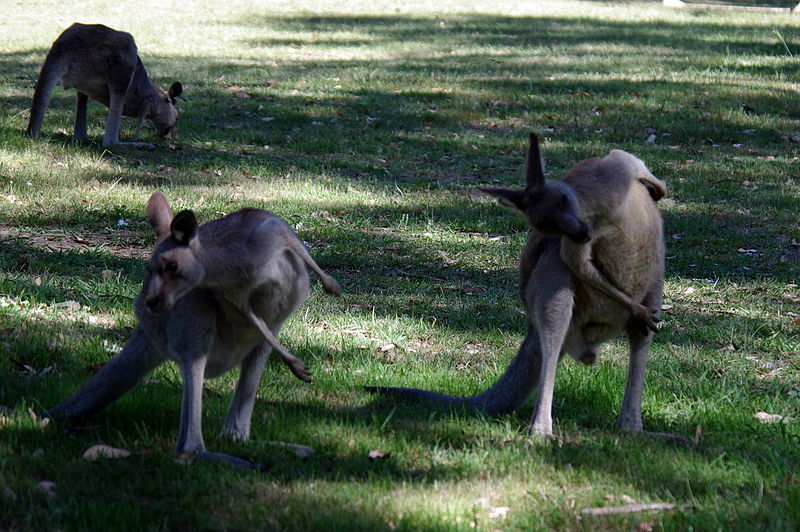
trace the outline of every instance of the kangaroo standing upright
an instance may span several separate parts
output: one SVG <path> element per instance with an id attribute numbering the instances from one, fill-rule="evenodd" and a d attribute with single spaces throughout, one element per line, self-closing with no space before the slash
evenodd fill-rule
<path id="1" fill-rule="evenodd" d="M 74 141 L 88 141 L 86 118 L 88 98 L 97 101 L 109 108 L 102 145 L 107 146 L 118 143 L 122 116 L 136 117 L 137 123 L 133 139 L 134 143 L 138 138 L 145 119 L 149 119 L 162 137 L 169 136 L 176 123 L 178 115 L 176 106 L 177 98 L 182 92 L 182 85 L 175 81 L 166 94 L 149 80 L 147 73 L 138 55 L 137 47 L 131 34 L 112 29 L 103 25 L 90 25 L 74 23 L 54 41 L 41 69 L 35 88 L 27 134 L 34 137 L 39 133 L 53 88 L 61 80 L 65 89 L 76 88 L 77 100 L 74 129 Z"/>
<path id="2" fill-rule="evenodd" d="M 654 201 L 666 192 L 663 183 L 651 175 L 640 159 L 617 149 L 604 157 L 588 159 L 575 166 L 560 183 L 545 181 L 537 139 L 531 135 L 525 190 L 490 189 L 486 191 L 524 214 L 533 228 L 520 259 L 520 294 L 528 316 L 527 334 L 515 357 L 499 380 L 487 391 L 472 397 L 455 397 L 429 391 L 405 388 L 367 387 L 371 391 L 415 401 L 471 407 L 491 415 L 512 411 L 522 405 L 538 385 L 537 397 L 529 430 L 532 435 L 547 437 L 552 435 L 552 398 L 557 365 L 565 353 L 589 365 L 595 361 L 600 344 L 621 333 L 626 333 L 631 346 L 628 377 L 617 423 L 621 430 L 631 433 L 642 432 L 641 405 L 646 363 L 653 336 L 651 330 L 661 308 L 664 270 L 664 249 L 661 217 Z"/>
<path id="3" fill-rule="evenodd" d="M 113 358 L 74 395 L 48 412 L 55 419 L 81 420 L 95 413 L 121 397 L 153 369 L 168 359 L 174 360 L 180 367 L 184 385 L 177 448 L 177 453 L 191 453 L 243 467 L 252 467 L 249 462 L 224 454 L 206 452 L 201 427 L 202 379 L 216 377 L 239 365 L 241 374 L 222 428 L 233 437 L 244 440 L 249 437 L 251 416 L 261 375 L 272 349 L 278 351 L 297 377 L 308 381 L 309 372 L 301 360 L 288 353 L 276 340 L 284 320 L 308 297 L 309 285 L 307 266 L 320 276 L 326 291 L 338 295 L 340 285 L 319 268 L 296 235 L 283 220 L 263 210 L 245 209 L 199 226 L 192 211 L 183 211 L 174 217 L 165 197 L 156 191 L 148 201 L 148 219 L 156 231 L 158 244 L 147 266 L 143 288 L 133 304 L 139 324 L 121 352 Z"/>

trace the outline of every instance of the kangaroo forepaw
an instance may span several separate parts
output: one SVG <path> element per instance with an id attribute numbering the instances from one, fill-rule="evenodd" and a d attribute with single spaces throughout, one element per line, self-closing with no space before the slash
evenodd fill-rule
<path id="1" fill-rule="evenodd" d="M 302 361 L 298 359 L 298 360 L 289 364 L 290 369 L 293 374 L 299 379 L 303 381 L 308 383 L 312 382 L 312 372 Z"/>
<path id="2" fill-rule="evenodd" d="M 660 320 L 655 314 L 653 310 L 643 305 L 636 305 L 631 310 L 630 325 L 635 329 L 645 335 L 649 335 L 651 331 L 656 333 L 658 330 L 658 324 Z"/>

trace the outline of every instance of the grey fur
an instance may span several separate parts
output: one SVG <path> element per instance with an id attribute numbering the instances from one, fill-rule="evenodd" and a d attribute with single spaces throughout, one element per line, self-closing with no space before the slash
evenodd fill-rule
<path id="1" fill-rule="evenodd" d="M 174 82 L 166 94 L 149 80 L 147 73 L 138 55 L 137 47 L 131 34 L 114 30 L 103 25 L 88 25 L 76 23 L 65 30 L 53 43 L 40 72 L 34 94 L 28 127 L 26 133 L 30 136 L 36 136 L 40 131 L 53 88 L 61 80 L 65 89 L 76 88 L 77 100 L 74 131 L 74 141 L 87 141 L 86 111 L 89 97 L 109 108 L 102 146 L 118 144 L 122 115 L 138 118 L 132 145 L 136 143 L 145 119 L 149 118 L 162 137 L 168 137 L 175 125 L 178 115 L 176 106 L 177 98 L 183 91 L 180 82 Z"/>
<path id="2" fill-rule="evenodd" d="M 664 184 L 649 173 L 639 159 L 617 149 L 605 157 L 588 159 L 575 166 L 561 182 L 545 181 L 537 137 L 531 135 L 525 190 L 493 189 L 486 191 L 498 197 L 502 203 L 520 209 L 533 228 L 520 260 L 520 293 L 528 318 L 527 334 L 515 357 L 499 380 L 487 391 L 473 397 L 455 397 L 423 390 L 404 388 L 367 387 L 371 391 L 415 401 L 468 407 L 493 415 L 516 410 L 538 386 L 537 400 L 529 428 L 531 435 L 552 436 L 552 398 L 557 364 L 565 353 L 586 364 L 594 364 L 600 344 L 621 333 L 626 333 L 631 347 L 628 378 L 616 426 L 631 434 L 642 432 L 641 403 L 646 365 L 653 334 L 636 313 L 639 307 L 645 308 L 654 321 L 659 314 L 662 300 L 664 265 L 664 249 L 661 217 L 653 200 L 665 193 Z M 621 292 L 630 303 L 612 295 L 613 289 Z M 594 267 L 602 276 L 599 281 L 590 270 Z"/>
<path id="3" fill-rule="evenodd" d="M 263 210 L 245 209 L 198 226 L 195 216 L 187 210 L 174 218 L 165 197 L 157 191 L 148 201 L 148 218 L 156 231 L 158 244 L 147 266 L 143 288 L 133 304 L 139 324 L 124 348 L 74 395 L 48 412 L 53 418 L 74 421 L 85 419 L 121 397 L 154 368 L 170 358 L 179 365 L 184 384 L 178 439 L 176 451 L 227 462 L 237 466 L 250 467 L 248 462 L 231 456 L 206 452 L 201 429 L 202 379 L 216 377 L 240 364 L 240 377 L 223 426 L 225 432 L 238 439 L 249 438 L 251 416 L 260 379 L 271 349 L 278 350 L 297 377 L 308 380 L 310 373 L 301 360 L 286 352 L 276 338 L 284 321 L 307 298 L 309 287 L 308 266 L 320 276 L 327 291 L 339 295 L 339 285 L 319 268 L 292 230 L 279 218 Z M 191 233 L 176 241 L 174 233 L 178 225 L 185 225 L 179 230 Z"/>

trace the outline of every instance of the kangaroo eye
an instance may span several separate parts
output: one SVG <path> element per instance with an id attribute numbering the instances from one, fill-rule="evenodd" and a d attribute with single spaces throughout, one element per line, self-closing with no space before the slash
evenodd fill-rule
<path id="1" fill-rule="evenodd" d="M 165 264 L 164 264 L 163 268 L 163 272 L 168 273 L 174 273 L 178 270 L 178 266 L 176 262 L 172 261 Z"/>

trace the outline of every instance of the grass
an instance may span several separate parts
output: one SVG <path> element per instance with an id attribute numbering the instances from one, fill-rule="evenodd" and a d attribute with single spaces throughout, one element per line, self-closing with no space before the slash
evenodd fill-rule
<path id="1" fill-rule="evenodd" d="M 292 2 L 117 3 L 91 0 L 77 5 L 53 0 L 6 5 L 0 18 L 0 324 L 0 528 L 13 530 L 146 529 L 548 530 L 553 529 L 796 529 L 800 524 L 800 445 L 798 218 L 800 23 L 793 16 L 746 12 L 669 10 L 656 3 L 542 2 Z M 484 389 L 499 376 L 521 341 L 525 320 L 517 294 L 516 266 L 527 228 L 519 217 L 476 192 L 478 185 L 519 185 L 528 131 L 543 135 L 548 169 L 555 178 L 582 158 L 620 147 L 637 154 L 670 186 L 670 197 L 661 202 L 667 240 L 666 315 L 651 354 L 643 408 L 646 429 L 698 438 L 690 450 L 618 435 L 613 426 L 625 379 L 626 345 L 609 343 L 593 369 L 562 363 L 555 388 L 556 441 L 538 444 L 525 438 L 532 405 L 496 420 L 450 410 L 427 411 L 376 401 L 359 390 L 363 384 L 409 385 L 467 395 Z M 210 464 L 181 465 L 173 457 L 181 383 L 174 365 L 164 365 L 137 389 L 96 417 L 88 430 L 65 433 L 43 423 L 39 414 L 74 391 L 90 375 L 86 367 L 105 360 L 123 344 L 134 323 L 131 307 L 153 239 L 143 206 L 153 189 L 161 189 L 177 208 L 194 208 L 202 221 L 251 205 L 283 216 L 306 241 L 319 264 L 344 285 L 343 298 L 329 298 L 318 288 L 282 331 L 282 342 L 316 371 L 314 385 L 299 384 L 280 363 L 269 364 L 255 409 L 251 442 L 231 442 L 218 433 L 236 375 L 209 381 L 203 405 L 207 447 L 263 463 L 266 473 L 253 475 Z M 74 20 L 103 23 L 134 33 L 145 66 L 162 87 L 178 78 L 186 88 L 177 138 L 150 151 L 69 143 L 74 95 L 57 89 L 39 139 L 22 136 L 38 69 L 53 38 Z M 631 501 L 675 503 L 675 511 L 588 518 L 582 508 Z M 83 450 L 99 442 L 133 451 L 131 459 L 82 461 Z M 272 439 L 307 444 L 317 451 L 305 460 L 269 443 Z M 92 105 L 89 134 L 100 139 L 105 110 Z M 785 424 L 761 423 L 752 416 L 760 411 L 794 418 Z M 390 453 L 384 460 L 368 459 L 374 448 Z"/>

